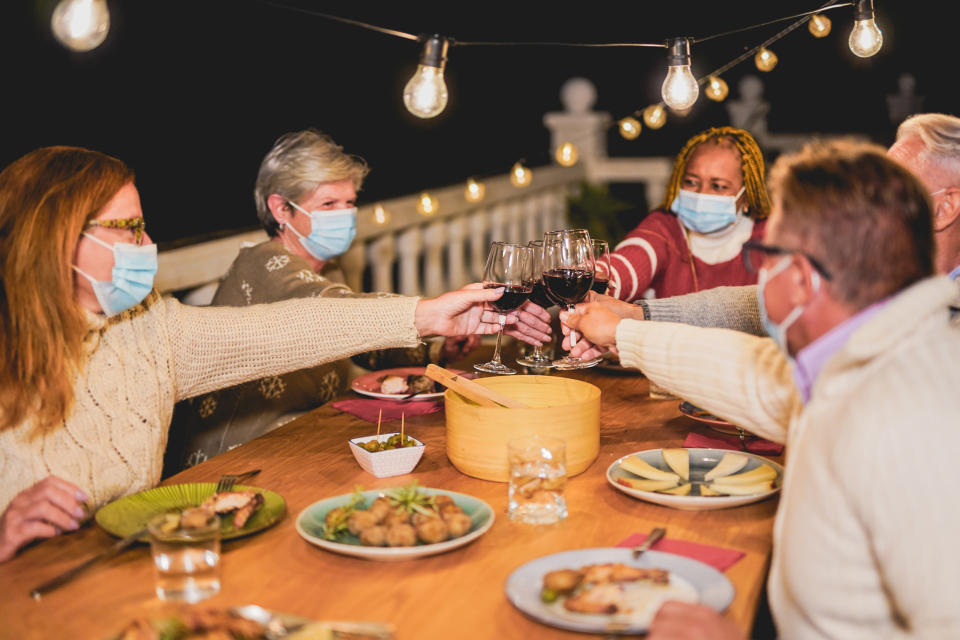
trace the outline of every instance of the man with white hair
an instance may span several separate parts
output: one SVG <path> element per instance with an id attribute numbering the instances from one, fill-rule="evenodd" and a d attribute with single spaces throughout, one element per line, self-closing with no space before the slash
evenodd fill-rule
<path id="1" fill-rule="evenodd" d="M 911 116 L 899 126 L 896 141 L 888 151 L 888 155 L 902 164 L 919 178 L 928 191 L 933 202 L 933 224 L 936 253 L 935 269 L 939 273 L 947 274 L 956 281 L 960 274 L 960 118 L 940 113 L 925 113 Z M 639 300 L 634 304 L 625 304 L 608 297 L 591 294 L 592 301 L 605 303 L 622 317 L 641 320 L 671 321 L 702 326 L 731 328 L 757 335 L 765 335 L 756 301 L 756 285 L 735 287 L 721 287 L 670 298 Z"/>

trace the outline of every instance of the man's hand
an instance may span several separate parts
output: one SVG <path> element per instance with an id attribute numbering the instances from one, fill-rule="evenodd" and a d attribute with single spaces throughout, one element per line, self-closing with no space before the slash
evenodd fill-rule
<path id="1" fill-rule="evenodd" d="M 54 476 L 49 476 L 17 494 L 0 517 L 0 563 L 11 559 L 21 547 L 36 539 L 55 537 L 64 531 L 78 530 L 81 520 L 87 515 L 82 503 L 89 499 L 75 484 Z"/>
<path id="2" fill-rule="evenodd" d="M 600 294 L 593 291 L 590 291 L 585 302 L 590 302 L 597 303 L 614 312 L 621 318 L 627 319 L 644 320 L 643 309 L 638 305 L 622 301 L 607 295 Z"/>
<path id="3" fill-rule="evenodd" d="M 569 348 L 570 337 L 570 330 L 576 330 L 580 332 L 576 346 L 571 349 L 571 355 L 585 359 L 592 359 L 609 350 L 616 350 L 616 330 L 622 317 L 601 303 L 591 302 L 577 305 L 574 312 L 560 311 L 561 327 L 565 337 L 563 343 L 564 349 Z"/>
<path id="4" fill-rule="evenodd" d="M 481 283 L 475 283 L 431 299 L 421 299 L 416 307 L 414 322 L 420 335 L 440 335 L 447 336 L 497 333 L 500 329 L 499 317 L 504 315 L 506 325 L 513 325 L 504 332 L 534 345 L 549 340 L 549 315 L 541 308 L 529 302 L 518 310 L 504 314 L 495 311 L 487 303 L 499 298 L 503 294 L 504 288 L 484 289 Z"/>
<path id="5" fill-rule="evenodd" d="M 722 616 L 713 609 L 705 606 L 678 602 L 666 602 L 660 608 L 652 622 L 647 636 L 648 640 L 743 640 L 747 637 L 734 622 Z"/>
<path id="6" fill-rule="evenodd" d="M 443 363 L 449 363 L 460 359 L 464 357 L 480 344 L 481 340 L 481 336 L 476 334 L 454 336 L 445 338 L 440 353 L 440 361 Z"/>

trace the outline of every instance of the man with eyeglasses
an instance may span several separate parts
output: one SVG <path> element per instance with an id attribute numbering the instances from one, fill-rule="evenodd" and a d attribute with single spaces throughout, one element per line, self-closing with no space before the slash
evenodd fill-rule
<path id="1" fill-rule="evenodd" d="M 936 252 L 935 270 L 957 280 L 960 275 L 960 118 L 945 114 L 927 113 L 912 116 L 903 122 L 898 129 L 896 141 L 887 153 L 916 175 L 927 190 L 933 202 L 933 223 Z M 633 307 L 592 293 L 591 300 L 606 303 L 622 317 L 648 320 L 682 322 L 699 326 L 732 328 L 756 335 L 765 335 L 756 300 L 756 285 L 734 287 L 719 287 L 681 296 L 637 301 Z"/>
<path id="2" fill-rule="evenodd" d="M 574 314 L 561 313 L 565 334 L 572 328 L 596 345 L 616 347 L 625 366 L 641 368 L 655 384 L 761 436 L 790 445 L 775 527 L 772 566 L 768 584 L 769 603 L 781 637 L 819 638 L 960 637 L 960 611 L 955 602 L 955 581 L 960 569 L 960 510 L 947 507 L 960 479 L 955 451 L 960 450 L 960 320 L 951 318 L 950 306 L 957 296 L 956 283 L 934 273 L 933 227 L 935 220 L 925 184 L 872 145 L 837 142 L 780 158 L 771 173 L 772 210 L 764 244 L 754 246 L 751 257 L 760 277 L 756 288 L 761 319 L 773 341 L 735 331 L 623 319 L 600 303 L 580 304 Z M 742 638 L 745 633 L 720 615 L 700 606 L 672 602 L 661 609 L 651 628 L 650 638 Z M 582 355 L 579 343 L 572 355 Z"/>

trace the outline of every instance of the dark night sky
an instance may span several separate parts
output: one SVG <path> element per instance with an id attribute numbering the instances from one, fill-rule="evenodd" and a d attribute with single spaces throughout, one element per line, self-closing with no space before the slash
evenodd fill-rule
<path id="1" fill-rule="evenodd" d="M 366 202 L 463 181 L 468 175 L 503 173 L 520 157 L 533 166 L 547 164 L 548 135 L 541 122 L 544 112 L 560 109 L 559 88 L 568 77 L 585 76 L 598 86 L 598 108 L 619 118 L 658 99 L 665 66 L 663 50 L 490 47 L 454 47 L 446 74 L 451 100 L 444 114 L 424 122 L 404 111 L 400 91 L 417 64 L 418 44 L 288 10 L 257 0 L 108 0 L 113 26 L 105 44 L 86 55 L 66 51 L 53 39 L 48 24 L 55 0 L 17 0 L 4 3 L 0 27 L 0 50 L 6 66 L 0 156 L 3 166 L 34 148 L 54 144 L 84 145 L 119 157 L 135 168 L 150 232 L 160 242 L 256 225 L 251 194 L 258 163 L 278 135 L 312 125 L 329 133 L 350 152 L 363 156 L 373 168 L 360 200 Z M 959 113 L 956 80 L 945 81 L 947 61 L 953 61 L 952 18 L 931 12 L 950 3 L 874 0 L 885 46 L 872 60 L 855 59 L 846 44 L 853 13 L 851 6 L 832 10 L 833 33 L 817 41 L 802 27 L 771 47 L 781 60 L 774 72 L 764 75 L 772 132 L 863 133 L 886 145 L 896 130 L 888 121 L 884 96 L 895 91 L 900 72 L 914 73 L 925 110 Z M 579 3 L 564 11 L 559 3 L 473 3 L 367 2 L 335 3 L 306 0 L 274 0 L 278 3 L 335 14 L 411 33 L 438 32 L 465 41 L 661 41 L 670 36 L 704 36 L 815 8 L 822 2 L 796 0 Z M 728 123 L 724 107 L 701 98 L 690 115 L 628 143 L 610 131 L 612 155 L 673 155 L 688 136 L 706 127 Z M 707 73 L 778 31 L 781 24 L 700 44 L 693 49 L 694 74 Z M 756 72 L 750 60 L 725 74 L 733 98 L 739 77 Z"/>

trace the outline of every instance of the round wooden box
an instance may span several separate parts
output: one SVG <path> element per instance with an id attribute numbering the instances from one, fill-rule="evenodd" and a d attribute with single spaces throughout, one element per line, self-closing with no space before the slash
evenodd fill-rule
<path id="1" fill-rule="evenodd" d="M 453 465 L 464 474 L 481 479 L 508 482 L 507 441 L 518 437 L 537 434 L 559 438 L 566 442 L 567 474 L 572 476 L 585 470 L 599 454 L 600 389 L 594 385 L 574 379 L 550 376 L 517 375 L 477 379 L 476 382 L 530 405 L 525 409 L 512 409 L 497 407 L 481 407 L 449 389 L 445 392 L 446 434 L 447 455 Z"/>

